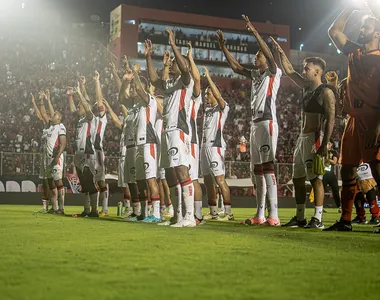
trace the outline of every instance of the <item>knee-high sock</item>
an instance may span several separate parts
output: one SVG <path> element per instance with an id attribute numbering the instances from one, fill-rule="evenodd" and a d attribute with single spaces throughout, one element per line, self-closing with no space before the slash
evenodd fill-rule
<path id="1" fill-rule="evenodd" d="M 266 183 L 264 175 L 262 166 L 255 166 L 254 175 L 256 184 L 257 194 L 256 192 L 257 205 L 257 209 L 256 216 L 261 219 L 265 217 L 265 210 L 266 190 Z"/>
<path id="2" fill-rule="evenodd" d="M 160 196 L 158 195 L 151 195 L 150 200 L 151 198 L 153 209 L 153 213 L 152 215 L 157 218 L 160 218 Z"/>
<path id="3" fill-rule="evenodd" d="M 376 191 L 377 190 L 373 189 L 369 191 L 368 191 L 366 195 L 367 201 L 369 205 L 370 211 L 372 215 L 372 217 L 379 217 L 379 208 L 376 196 Z"/>
<path id="4" fill-rule="evenodd" d="M 341 220 L 343 221 L 350 222 L 352 217 L 352 207 L 354 203 L 354 199 L 357 191 L 357 185 L 356 178 L 354 178 L 350 180 L 343 180 L 342 197 L 342 211 Z"/>
<path id="5" fill-rule="evenodd" d="M 58 210 L 59 206 L 58 208 L 58 191 L 56 187 L 52 189 L 50 189 L 50 198 L 52 206 L 52 207 L 55 211 Z"/>
<path id="6" fill-rule="evenodd" d="M 182 190 L 183 199 L 185 206 L 185 218 L 188 219 L 194 219 L 194 186 L 192 181 L 190 177 L 186 178 L 188 179 L 185 179 L 180 182 Z"/>
<path id="7" fill-rule="evenodd" d="M 272 165 L 271 168 L 265 169 L 264 167 L 264 176 L 267 188 L 268 197 L 270 208 L 268 209 L 271 217 L 277 220 L 278 218 L 278 204 L 277 189 L 277 185 L 275 176 L 274 171 L 274 165 Z"/>
<path id="8" fill-rule="evenodd" d="M 181 186 L 179 182 L 176 183 L 176 184 L 168 188 L 170 189 L 171 201 L 175 211 L 176 211 L 175 217 L 177 217 L 177 221 L 179 221 L 183 219 L 182 210 L 182 190 Z"/>
<path id="9" fill-rule="evenodd" d="M 99 202 L 103 203 L 102 204 L 102 211 L 104 212 L 108 212 L 108 188 L 106 187 L 100 189 L 99 198 Z"/>
<path id="10" fill-rule="evenodd" d="M 62 212 L 64 210 L 65 194 L 65 190 L 63 184 L 62 186 L 58 186 L 57 188 L 58 194 L 58 200 L 59 208 Z"/>

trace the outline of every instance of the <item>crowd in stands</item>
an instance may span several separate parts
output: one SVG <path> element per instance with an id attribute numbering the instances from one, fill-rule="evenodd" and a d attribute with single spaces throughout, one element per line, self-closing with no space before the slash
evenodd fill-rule
<path id="1" fill-rule="evenodd" d="M 51 100 L 55 109 L 60 110 L 65 114 L 68 139 L 67 154 L 67 171 L 72 172 L 72 161 L 73 147 L 75 140 L 75 125 L 68 106 L 66 91 L 68 86 L 76 86 L 80 74 L 87 77 L 87 88 L 90 98 L 94 99 L 93 74 L 95 70 L 100 72 L 103 94 L 115 111 L 122 118 L 118 103 L 118 94 L 112 77 L 106 48 L 98 43 L 82 40 L 71 40 L 62 37 L 36 36 L 27 36 L 0 36 L 0 59 L 2 63 L 0 67 L 0 152 L 2 152 L 2 175 L 8 175 L 21 174 L 25 175 L 38 174 L 40 138 L 42 130 L 42 125 L 35 116 L 31 103 L 31 92 L 37 99 L 39 90 L 49 89 L 51 94 Z M 227 163 L 226 177 L 231 178 L 249 178 L 249 135 L 251 122 L 250 111 L 250 86 L 243 84 L 239 86 L 234 86 L 231 92 L 223 92 L 223 96 L 231 108 L 225 127 L 225 137 L 227 144 L 226 159 Z M 295 88 L 280 87 L 277 103 L 277 114 L 279 125 L 279 138 L 277 154 L 278 163 L 292 163 L 292 154 L 300 128 L 301 110 L 300 106 L 301 92 Z M 106 152 L 108 173 L 117 173 L 117 157 L 119 153 L 120 132 L 109 122 L 106 130 L 104 147 Z M 281 176 L 277 179 L 281 185 L 291 179 L 291 166 L 280 165 L 278 171 Z M 338 149 L 342 126 L 338 122 L 333 138 Z M 200 128 L 202 124 L 203 115 L 200 110 L 198 122 Z M 246 140 L 244 152 L 241 143 L 241 139 Z"/>

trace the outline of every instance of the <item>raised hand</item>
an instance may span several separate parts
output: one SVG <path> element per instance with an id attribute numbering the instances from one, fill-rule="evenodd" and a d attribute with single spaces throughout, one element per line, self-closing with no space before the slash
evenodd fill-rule
<path id="1" fill-rule="evenodd" d="M 112 72 L 117 72 L 115 64 L 112 62 L 110 62 L 109 65 L 110 69 L 111 67 Z"/>
<path id="2" fill-rule="evenodd" d="M 326 73 L 325 78 L 328 84 L 334 86 L 334 87 L 338 87 L 338 76 L 336 72 L 334 71 L 330 71 Z"/>
<path id="3" fill-rule="evenodd" d="M 85 77 L 84 76 L 80 76 L 80 83 L 83 87 L 85 85 L 86 81 Z"/>
<path id="4" fill-rule="evenodd" d="M 281 54 L 282 53 L 284 53 L 283 50 L 276 40 L 272 37 L 270 37 L 270 38 L 272 42 L 274 47 L 273 46 L 274 51 Z"/>
<path id="5" fill-rule="evenodd" d="M 79 95 L 83 95 L 82 94 L 80 86 L 80 82 L 78 80 L 77 87 L 77 92 Z"/>
<path id="6" fill-rule="evenodd" d="M 35 99 L 33 94 L 31 93 L 30 93 L 32 104 L 35 104 Z"/>
<path id="7" fill-rule="evenodd" d="M 128 55 L 124 55 L 124 60 L 126 68 L 126 70 L 130 70 L 130 66 L 128 57 L 126 56 Z"/>
<path id="8" fill-rule="evenodd" d="M 39 100 L 42 101 L 45 99 L 46 99 L 46 95 L 45 95 L 44 91 L 40 91 L 39 94 Z"/>
<path id="9" fill-rule="evenodd" d="M 202 66 L 202 68 L 203 68 L 205 72 L 205 76 L 207 77 L 211 76 L 209 74 L 209 71 L 206 66 Z"/>
<path id="10" fill-rule="evenodd" d="M 100 77 L 100 73 L 99 75 L 98 71 L 95 71 L 95 76 L 92 78 L 96 81 L 99 81 Z"/>
<path id="11" fill-rule="evenodd" d="M 72 87 L 68 87 L 67 90 L 66 94 L 70 96 L 74 95 L 74 88 Z"/>
<path id="12" fill-rule="evenodd" d="M 191 42 L 190 42 L 187 44 L 189 49 L 188 50 L 187 56 L 190 57 L 188 58 L 192 57 L 193 50 Z"/>
<path id="13" fill-rule="evenodd" d="M 135 64 L 133 67 L 133 71 L 137 73 L 137 74 L 140 73 L 141 69 L 141 66 L 139 64 Z"/>
<path id="14" fill-rule="evenodd" d="M 151 40 L 145 40 L 144 45 L 144 54 L 147 58 L 147 56 L 151 56 L 153 53 L 153 48 Z"/>
<path id="15" fill-rule="evenodd" d="M 105 106 L 109 107 L 109 104 L 107 100 L 103 98 L 103 101 L 102 101 Z"/>
<path id="16" fill-rule="evenodd" d="M 123 80 L 128 82 L 132 81 L 133 77 L 134 79 L 134 75 L 132 71 L 133 70 L 126 70 L 126 71 L 123 76 Z"/>
<path id="17" fill-rule="evenodd" d="M 163 62 L 165 66 L 169 66 L 170 64 L 171 57 L 170 52 L 166 50 L 164 54 Z"/>
<path id="18" fill-rule="evenodd" d="M 248 30 L 253 32 L 254 30 L 255 32 L 255 29 L 248 16 L 244 15 L 242 15 L 243 19 L 247 22 L 246 26 Z"/>
<path id="19" fill-rule="evenodd" d="M 168 33 L 169 38 L 169 42 L 171 45 L 175 44 L 175 39 L 174 34 L 172 30 L 168 28 L 166 28 L 166 32 Z"/>
<path id="20" fill-rule="evenodd" d="M 217 30 L 218 41 L 220 46 L 224 46 L 226 40 L 225 39 L 222 31 L 221 30 Z"/>

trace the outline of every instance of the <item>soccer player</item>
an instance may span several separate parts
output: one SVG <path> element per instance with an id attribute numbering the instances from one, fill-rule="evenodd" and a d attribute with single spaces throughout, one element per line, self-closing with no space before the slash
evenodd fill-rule
<path id="1" fill-rule="evenodd" d="M 328 186 L 332 187 L 331 188 L 335 203 L 340 212 L 341 208 L 340 199 L 340 193 L 339 189 L 338 180 L 335 174 L 335 167 L 338 161 L 339 156 L 336 150 L 333 149 L 333 144 L 330 140 L 327 145 L 328 151 L 328 155 L 327 160 L 328 162 L 325 167 L 325 173 L 323 177 L 324 192 L 325 191 L 326 193 L 327 187 Z"/>
<path id="2" fill-rule="evenodd" d="M 54 196 L 58 194 L 54 190 L 50 194 L 50 189 L 46 174 L 46 144 L 47 132 L 50 125 L 50 118 L 47 114 L 44 106 L 42 93 L 40 93 L 40 100 L 39 104 L 43 112 L 41 113 L 40 109 L 37 107 L 34 96 L 31 93 L 32 104 L 36 115 L 43 125 L 40 148 L 41 149 L 40 156 L 41 157 L 40 161 L 40 170 L 39 177 L 42 183 L 43 189 L 43 197 L 42 201 L 43 207 L 41 210 L 36 211 L 36 213 L 47 213 L 49 204 L 48 205 L 49 199 L 52 195 L 51 203 L 55 203 L 56 210 L 59 208 L 54 200 Z M 53 210 L 50 212 L 54 212 L 54 208 Z"/>
<path id="3" fill-rule="evenodd" d="M 231 203 L 230 190 L 225 178 L 224 154 L 226 147 L 223 135 L 223 130 L 230 108 L 223 98 L 220 92 L 211 78 L 208 69 L 203 66 L 209 85 L 205 91 L 205 96 L 206 108 L 204 112 L 203 133 L 201 152 L 201 171 L 204 176 L 204 180 L 208 196 L 208 202 L 210 209 L 210 213 L 207 219 L 230 221 L 235 220 L 231 210 Z M 216 191 L 214 183 L 219 187 L 223 197 L 225 216 L 219 217 L 217 209 L 216 195 Z"/>
<path id="4" fill-rule="evenodd" d="M 100 83 L 100 75 L 96 70 L 94 78 L 96 97 L 96 101 L 99 115 L 96 117 L 97 127 L 94 140 L 95 158 L 95 180 L 98 186 L 99 190 L 99 201 L 102 205 L 102 210 L 99 214 L 100 217 L 108 216 L 108 195 L 109 195 L 106 182 L 105 181 L 105 155 L 103 149 L 103 140 L 105 131 L 107 124 L 107 117 L 103 103 L 103 98 L 102 91 Z M 89 99 L 86 92 L 84 92 L 87 102 Z M 81 77 L 81 81 L 85 81 L 84 77 Z"/>
<path id="5" fill-rule="evenodd" d="M 136 141 L 137 148 L 135 164 L 136 166 L 136 179 L 140 195 L 140 202 L 141 200 L 141 195 L 149 194 L 147 188 L 149 188 L 150 197 L 152 204 L 153 212 L 151 216 L 149 214 L 145 214 L 142 222 L 153 223 L 157 223 L 161 221 L 160 210 L 160 196 L 159 187 L 156 179 L 157 175 L 157 163 L 158 159 L 157 154 L 157 144 L 156 133 L 154 127 L 158 110 L 162 112 L 162 108 L 158 109 L 158 103 L 154 97 L 146 92 L 142 84 L 138 73 L 134 71 L 134 87 L 136 94 L 136 98 L 139 109 L 137 118 Z"/>
<path id="6" fill-rule="evenodd" d="M 372 175 L 371 169 L 369 164 L 363 163 L 358 167 L 357 172 L 357 182 L 358 192 L 355 198 L 355 205 L 357 217 L 351 222 L 361 224 L 366 224 L 366 220 L 365 213 L 364 204 L 367 200 L 369 206 L 372 217 L 368 224 L 376 225 L 380 224 L 379 213 L 379 208 L 376 195 L 377 191 L 377 184 Z"/>
<path id="7" fill-rule="evenodd" d="M 341 155 L 340 160 L 342 167 L 341 171 L 342 181 L 342 214 L 339 222 L 325 230 L 332 231 L 352 231 L 351 221 L 352 213 L 352 208 L 357 190 L 356 170 L 361 161 L 370 164 L 373 176 L 379 187 L 380 181 L 380 141 L 379 137 L 380 125 L 379 111 L 380 107 L 379 97 L 380 75 L 380 52 L 379 48 L 380 36 L 380 23 L 378 19 L 373 17 L 368 17 L 363 20 L 359 33 L 358 43 L 349 40 L 343 31 L 347 21 L 357 7 L 348 7 L 342 12 L 329 29 L 329 36 L 339 50 L 348 56 L 349 65 L 348 66 L 347 89 L 344 99 L 344 111 L 349 115 L 342 139 Z M 379 12 L 372 1 L 367 3 L 372 11 L 379 16 Z"/>
<path id="8" fill-rule="evenodd" d="M 286 55 L 275 39 L 272 38 L 275 50 L 279 54 L 282 66 L 285 72 L 294 83 L 304 91 L 304 96 L 302 100 L 302 109 L 303 107 L 301 133 L 298 139 L 293 160 L 293 180 L 297 205 L 296 216 L 283 226 L 290 227 L 300 227 L 316 229 L 323 229 L 324 227 L 322 220 L 324 197 L 323 178 L 322 172 L 313 169 L 313 163 L 321 165 L 320 161 L 317 154 L 321 157 L 327 157 L 327 144 L 331 137 L 333 131 L 335 120 L 335 108 L 336 98 L 334 93 L 336 89 L 326 84 L 322 84 L 322 77 L 327 65 L 324 60 L 318 57 L 309 57 L 304 60 L 302 76 L 294 70 Z M 305 180 L 309 180 L 314 190 L 315 198 L 315 208 L 314 215 L 308 224 L 305 215 L 306 192 Z"/>
<path id="9" fill-rule="evenodd" d="M 172 221 L 174 227 L 195 227 L 196 223 L 194 217 L 194 187 L 191 179 L 189 175 L 189 163 L 188 159 L 189 149 L 186 135 L 190 135 L 190 129 L 187 120 L 187 113 L 189 112 L 191 97 L 193 90 L 194 82 L 191 77 L 189 64 L 186 58 L 182 56 L 175 43 L 174 33 L 169 29 L 167 29 L 170 44 L 175 56 L 170 65 L 169 71 L 171 79 L 164 81 L 159 78 L 154 67 L 151 56 L 153 51 L 152 43 L 149 40 L 145 42 L 145 53 L 150 81 L 155 87 L 163 90 L 165 95 L 163 111 L 164 129 L 164 135 L 162 139 L 161 154 L 161 166 L 165 168 L 166 176 L 168 182 L 173 203 L 177 210 L 177 215 Z M 185 206 L 185 217 L 183 217 L 180 207 L 177 195 L 182 194 Z"/>
<path id="10" fill-rule="evenodd" d="M 79 180 L 82 188 L 81 192 L 85 194 L 84 205 L 84 211 L 80 214 L 73 214 L 73 217 L 99 217 L 98 210 L 98 191 L 95 182 L 95 158 L 94 139 L 96 132 L 96 127 L 97 123 L 96 118 L 92 112 L 89 103 L 83 96 L 78 85 L 77 92 L 80 98 L 80 101 L 77 109 L 73 101 L 74 90 L 73 88 L 69 88 L 67 93 L 69 98 L 70 111 L 77 117 L 76 148 L 74 159 L 74 163 Z"/>
<path id="11" fill-rule="evenodd" d="M 194 209 L 195 217 L 197 225 L 203 224 L 202 207 L 202 190 L 198 180 L 199 174 L 199 139 L 197 129 L 197 121 L 198 113 L 200 106 L 202 102 L 201 85 L 201 80 L 199 72 L 193 58 L 193 51 L 191 43 L 188 43 L 189 50 L 187 56 L 190 63 L 191 75 L 194 81 L 194 85 L 190 105 L 190 109 L 188 115 L 190 127 L 190 149 L 189 160 L 190 168 L 189 170 L 191 179 L 192 179 L 194 187 Z"/>
<path id="12" fill-rule="evenodd" d="M 278 90 L 279 90 L 282 72 L 277 66 L 273 56 L 267 44 L 260 35 L 250 21 L 248 17 L 243 15 L 248 30 L 252 32 L 259 45 L 260 49 L 257 53 L 254 63 L 253 69 L 247 69 L 240 65 L 227 49 L 225 45 L 225 40 L 222 32 L 218 30 L 219 44 L 227 60 L 234 72 L 252 80 L 251 100 L 252 118 L 251 136 L 250 139 L 251 172 L 252 184 L 256 183 L 257 193 L 257 211 L 254 217 L 246 220 L 245 224 L 255 225 L 280 226 L 280 221 L 278 215 L 277 185 L 274 171 L 274 167 L 278 136 L 278 127 L 276 113 L 276 103 Z M 266 197 L 269 200 L 270 208 L 268 207 L 270 214 L 268 219 L 265 218 L 265 211 Z"/>

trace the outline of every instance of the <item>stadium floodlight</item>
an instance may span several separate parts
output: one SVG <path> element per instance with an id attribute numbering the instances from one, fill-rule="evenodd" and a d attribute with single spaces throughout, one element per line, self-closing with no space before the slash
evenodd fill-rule
<path id="1" fill-rule="evenodd" d="M 301 44 L 300 47 L 300 51 L 302 51 L 304 46 L 304 44 Z"/>

